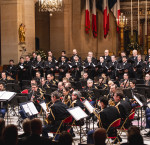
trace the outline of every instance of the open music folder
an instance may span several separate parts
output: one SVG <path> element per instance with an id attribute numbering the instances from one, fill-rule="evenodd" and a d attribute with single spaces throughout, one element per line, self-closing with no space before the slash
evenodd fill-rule
<path id="1" fill-rule="evenodd" d="M 4 91 L 0 91 L 0 101 L 9 101 L 17 94 L 14 92 Z"/>
<path id="2" fill-rule="evenodd" d="M 23 110 L 26 114 L 30 116 L 37 115 L 38 113 L 38 112 L 34 104 L 32 103 L 34 102 L 27 102 L 23 103 L 20 103 L 20 105 Z"/>
<path id="3" fill-rule="evenodd" d="M 90 103 L 88 100 L 85 100 L 82 102 L 83 104 L 90 113 L 93 113 L 94 109 L 94 108 Z"/>
<path id="4" fill-rule="evenodd" d="M 78 121 L 87 117 L 89 116 L 78 106 L 76 107 L 67 109 L 67 110 L 76 121 Z"/>

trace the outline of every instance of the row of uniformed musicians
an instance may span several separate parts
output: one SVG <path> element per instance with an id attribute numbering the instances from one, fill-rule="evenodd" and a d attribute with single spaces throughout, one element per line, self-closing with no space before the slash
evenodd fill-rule
<path id="1" fill-rule="evenodd" d="M 61 120 L 65 119 L 69 115 L 66 110 L 67 108 L 71 107 L 80 106 L 83 110 L 84 108 L 82 102 L 85 98 L 86 99 L 92 103 L 94 106 L 96 102 L 96 99 L 93 92 L 93 89 L 97 89 L 102 84 L 95 85 L 93 84 L 93 80 L 89 79 L 87 81 L 87 86 L 82 90 L 88 93 L 86 97 L 82 97 L 82 94 L 78 91 L 73 91 L 73 87 L 72 89 L 69 83 L 64 81 L 64 84 L 61 82 L 58 83 L 58 89 L 54 92 L 51 95 L 51 101 L 53 104 L 49 106 L 49 114 L 47 114 L 47 119 L 49 120 L 50 124 L 44 126 L 43 131 L 43 136 L 47 137 L 49 131 L 55 132 L 59 125 L 61 121 Z M 122 121 L 128 116 L 131 110 L 131 103 L 127 100 L 123 100 L 123 93 L 117 92 L 117 90 L 115 90 L 112 97 L 108 95 L 108 98 L 102 97 L 103 98 L 100 102 L 100 107 L 104 110 L 100 112 L 101 114 L 101 119 L 103 127 L 107 129 L 110 123 L 116 119 L 118 118 L 113 118 L 114 116 L 119 118 L 121 115 Z M 44 100 L 44 97 L 41 92 L 39 87 L 36 84 L 35 86 L 36 82 L 34 79 L 35 82 L 32 81 L 31 90 L 29 90 L 29 100 L 34 102 L 38 110 L 39 112 L 40 110 L 40 106 L 38 103 L 43 100 Z M 114 105 L 114 106 L 118 104 L 120 102 L 118 106 L 119 110 L 114 107 L 107 107 L 107 103 L 103 104 L 103 102 L 108 102 L 108 99 L 111 100 L 109 103 L 110 106 Z M 110 135 L 115 135 L 116 131 L 117 130 L 111 130 L 113 131 L 109 131 Z M 46 83 L 44 78 L 41 79 L 42 87 Z M 111 112 L 114 115 L 110 116 Z M 103 84 L 104 86 L 108 88 L 108 86 L 107 86 Z M 114 85 L 112 83 L 110 87 Z"/>
<path id="2" fill-rule="evenodd" d="M 30 57 L 26 55 L 25 60 L 22 56 L 19 63 L 16 67 L 14 64 L 14 60 L 10 60 L 10 65 L 3 71 L 6 71 L 7 75 L 8 75 L 15 79 L 16 77 L 17 72 L 19 81 L 24 80 L 30 80 L 35 77 L 36 71 L 40 71 L 42 77 L 44 72 L 45 72 L 45 76 L 50 73 L 55 74 L 56 71 L 60 72 L 59 73 L 59 80 L 63 80 L 62 79 L 68 71 L 70 71 L 73 78 L 78 81 L 81 77 L 81 71 L 83 70 L 88 73 L 89 77 L 89 78 L 93 79 L 96 76 L 101 76 L 102 73 L 104 73 L 112 79 L 116 79 L 117 78 L 122 79 L 124 73 L 129 73 L 129 77 L 132 78 L 142 79 L 144 73 L 149 73 L 150 71 L 150 50 L 149 53 L 145 58 L 145 61 L 142 60 L 141 55 L 137 55 L 137 50 L 133 50 L 133 56 L 129 58 L 128 59 L 126 55 L 123 51 L 121 54 L 121 57 L 117 60 L 115 56 L 109 56 L 109 51 L 105 49 L 104 56 L 100 57 L 99 62 L 95 57 L 94 59 L 93 54 L 92 52 L 88 52 L 88 54 L 87 58 L 83 61 L 81 59 L 78 55 L 76 50 L 73 50 L 73 55 L 69 60 L 66 56 L 64 51 L 62 51 L 62 55 L 57 61 L 54 56 L 53 56 L 51 51 L 48 52 L 48 57 L 46 62 L 42 60 L 40 55 L 37 56 L 36 53 L 33 53 L 33 56 L 30 60 Z"/>

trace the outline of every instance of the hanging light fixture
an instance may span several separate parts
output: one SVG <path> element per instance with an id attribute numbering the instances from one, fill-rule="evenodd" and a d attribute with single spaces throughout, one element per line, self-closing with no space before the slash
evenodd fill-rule
<path id="1" fill-rule="evenodd" d="M 62 11 L 63 1 L 61 0 L 39 0 L 39 11 L 44 12 L 50 12 L 50 14 L 51 16 L 53 12 L 58 12 Z"/>

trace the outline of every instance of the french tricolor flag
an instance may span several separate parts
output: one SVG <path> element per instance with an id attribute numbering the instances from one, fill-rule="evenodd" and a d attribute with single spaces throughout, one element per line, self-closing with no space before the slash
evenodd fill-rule
<path id="1" fill-rule="evenodd" d="M 89 0 L 86 0 L 86 4 L 85 17 L 85 30 L 88 35 L 90 28 L 90 5 Z"/>
<path id="2" fill-rule="evenodd" d="M 96 13 L 96 0 L 93 0 L 93 4 L 92 15 L 92 24 L 93 36 L 96 37 L 97 37 L 97 26 Z"/>
<path id="3" fill-rule="evenodd" d="M 120 25 L 119 24 L 120 9 L 120 0 L 115 0 L 113 3 L 113 8 L 112 6 L 111 10 L 116 18 L 117 20 L 117 25 Z M 117 26 L 117 32 L 119 32 L 119 27 Z"/>

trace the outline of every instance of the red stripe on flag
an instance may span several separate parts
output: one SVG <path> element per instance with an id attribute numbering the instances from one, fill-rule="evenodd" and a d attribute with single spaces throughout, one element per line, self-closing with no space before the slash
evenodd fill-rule
<path id="1" fill-rule="evenodd" d="M 118 18 L 117 25 L 120 25 L 119 24 L 119 18 L 120 14 L 120 10 L 121 9 L 117 10 L 117 20 Z M 120 28 L 117 26 L 117 32 L 120 32 Z"/>
<path id="2" fill-rule="evenodd" d="M 90 14 L 88 10 L 85 11 L 86 15 L 85 13 L 86 17 L 85 15 L 85 29 L 86 33 L 89 33 L 90 27 Z"/>

